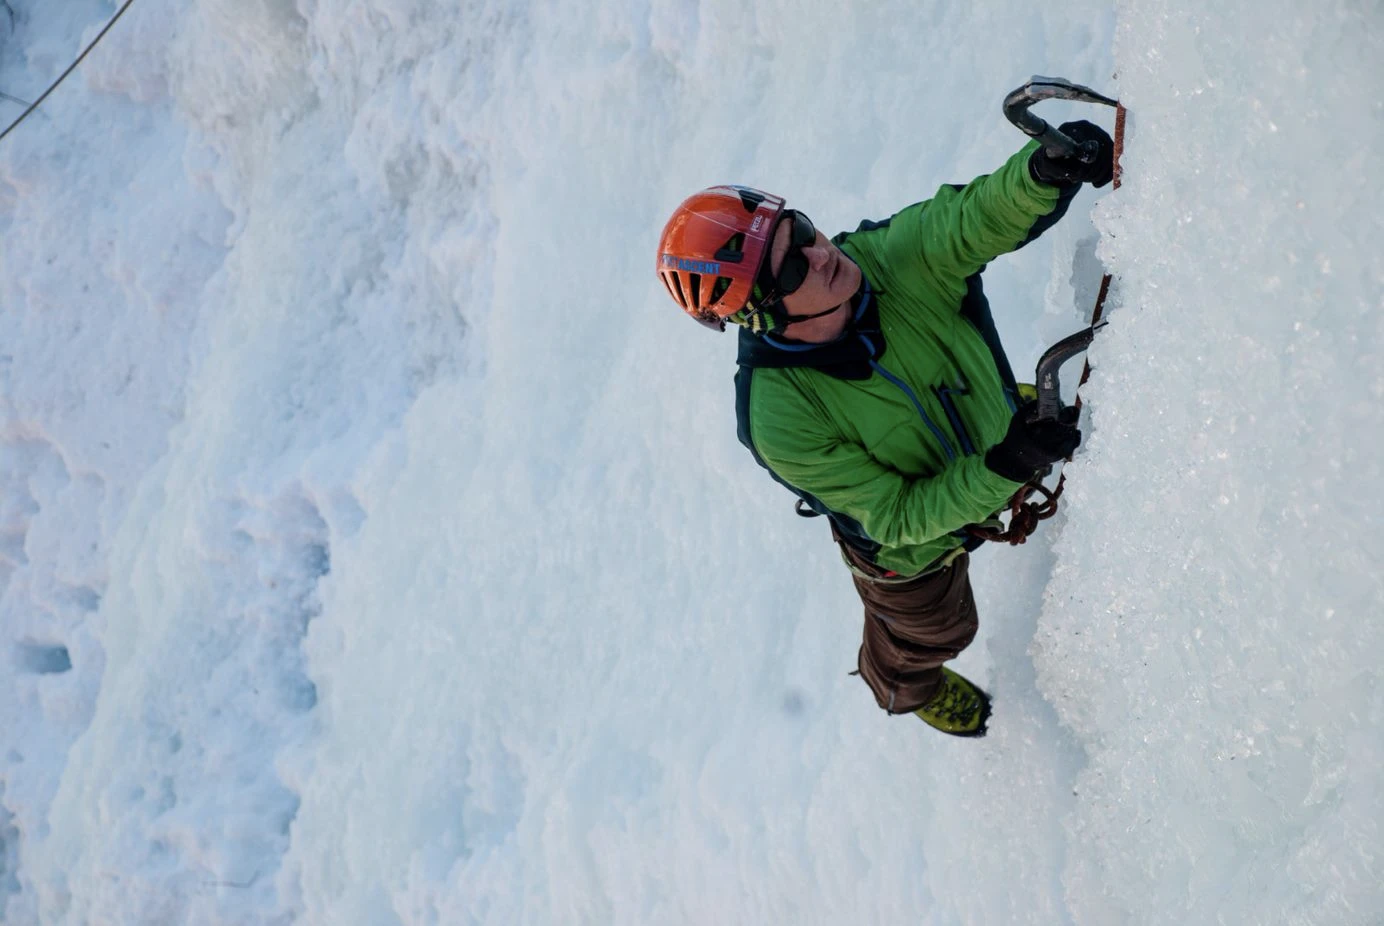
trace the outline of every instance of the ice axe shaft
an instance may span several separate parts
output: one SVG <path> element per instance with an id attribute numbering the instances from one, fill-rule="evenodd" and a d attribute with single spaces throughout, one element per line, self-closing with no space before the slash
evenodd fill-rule
<path id="1" fill-rule="evenodd" d="M 1117 106 L 1118 102 L 1091 89 L 1064 79 L 1034 75 L 1029 81 L 1006 96 L 1003 106 L 1006 117 L 1019 129 L 1042 143 L 1049 157 L 1059 158 L 1076 156 L 1084 163 L 1093 162 L 1098 153 L 1098 145 L 1094 142 L 1078 143 L 1028 110 L 1036 103 L 1050 98 Z"/>
<path id="2" fill-rule="evenodd" d="M 1085 350 L 1092 342 L 1096 331 L 1104 326 L 1106 322 L 1100 322 L 1066 337 L 1049 348 L 1039 359 L 1036 369 L 1037 407 L 1033 420 L 1048 419 L 1057 420 L 1063 407 L 1060 391 L 1059 373 L 1061 367 L 1066 361 Z"/>

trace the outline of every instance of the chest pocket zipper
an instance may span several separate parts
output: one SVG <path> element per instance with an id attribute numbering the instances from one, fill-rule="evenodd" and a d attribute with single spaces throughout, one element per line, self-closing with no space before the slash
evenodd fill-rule
<path id="1" fill-rule="evenodd" d="M 942 447 L 949 462 L 956 458 L 956 453 L 952 443 L 948 440 L 943 432 L 929 416 L 916 395 L 908 385 L 881 365 L 876 360 L 871 360 L 870 364 L 873 370 L 886 380 L 904 392 L 911 402 L 924 423 Z M 954 414 L 954 409 L 947 408 L 949 416 Z M 952 421 L 953 427 L 957 427 L 957 421 Z"/>
<path id="2" fill-rule="evenodd" d="M 945 411 L 953 431 L 959 440 L 964 454 L 969 456 L 977 453 L 974 444 L 966 430 L 955 404 L 954 397 L 969 395 L 969 391 L 964 382 L 959 381 L 955 386 L 945 387 L 933 387 L 933 391 Z"/>

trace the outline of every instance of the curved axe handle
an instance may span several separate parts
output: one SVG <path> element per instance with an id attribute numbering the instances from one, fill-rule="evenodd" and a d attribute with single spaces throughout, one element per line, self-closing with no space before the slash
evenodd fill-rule
<path id="1" fill-rule="evenodd" d="M 1062 365 L 1069 359 L 1085 350 L 1092 342 L 1096 331 L 1107 323 L 1101 322 L 1066 337 L 1049 348 L 1038 361 L 1036 369 L 1037 408 L 1032 420 L 1047 419 L 1057 420 L 1063 407 L 1060 391 L 1059 373 Z"/>
<path id="2" fill-rule="evenodd" d="M 1098 146 L 1093 141 L 1081 145 L 1028 110 L 1036 103 L 1048 99 L 1060 99 L 1118 106 L 1118 102 L 1084 86 L 1059 78 L 1044 77 L 1035 75 L 1025 84 L 1006 95 L 1003 106 L 1005 116 L 1019 129 L 1042 143 L 1048 155 L 1055 158 L 1076 156 L 1085 163 L 1093 162 L 1098 152 Z"/>

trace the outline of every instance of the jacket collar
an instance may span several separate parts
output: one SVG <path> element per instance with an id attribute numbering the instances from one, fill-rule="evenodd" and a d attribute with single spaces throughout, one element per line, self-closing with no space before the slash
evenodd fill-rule
<path id="1" fill-rule="evenodd" d="M 810 367 L 840 379 L 868 379 L 872 374 L 871 361 L 878 359 L 885 351 L 885 341 L 880 327 L 878 303 L 868 281 L 862 276 L 861 288 L 853 298 L 855 305 L 854 316 L 840 336 L 832 341 L 819 344 L 804 344 L 777 338 L 772 335 L 756 335 L 742 327 L 739 332 L 737 365 L 750 368 L 785 368 Z"/>

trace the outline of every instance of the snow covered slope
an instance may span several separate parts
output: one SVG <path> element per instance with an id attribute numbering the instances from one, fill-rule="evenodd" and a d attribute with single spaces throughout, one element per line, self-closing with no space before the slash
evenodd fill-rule
<path id="1" fill-rule="evenodd" d="M 748 923 L 1376 923 L 1384 918 L 1381 458 L 1384 453 L 1381 26 L 1377 2 L 941 4 L 692 0 L 433 4 L 419 0 L 139 0 L 75 75 L 0 146 L 0 915 L 4 923 Z M 658 228 L 683 195 L 714 182 L 743 182 L 781 192 L 827 229 L 849 228 L 994 168 L 1024 141 L 999 113 L 1002 95 L 1033 74 L 1058 74 L 1118 95 L 1131 109 L 1121 190 L 1083 193 L 1061 226 L 986 271 L 986 288 L 1017 370 L 1084 322 L 1104 267 L 1120 278 L 1087 387 L 1086 445 L 1069 468 L 1064 512 L 1025 547 L 985 550 L 972 566 L 983 630 L 957 664 L 997 695 L 990 737 L 957 742 L 877 710 L 854 669 L 860 606 L 821 523 L 804 522 L 734 439 L 731 337 L 706 334 L 670 306 L 651 270 Z M 32 100 L 112 15 L 109 2 L 0 4 L 0 92 Z M 1047 102 L 1043 117 L 1112 119 L 1109 112 Z"/>

